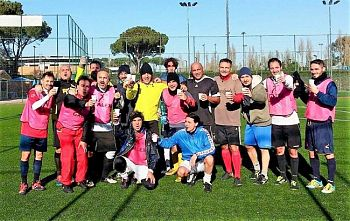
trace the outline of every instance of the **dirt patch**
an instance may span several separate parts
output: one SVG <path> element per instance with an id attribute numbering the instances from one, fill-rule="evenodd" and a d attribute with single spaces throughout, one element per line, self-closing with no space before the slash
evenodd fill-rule
<path id="1" fill-rule="evenodd" d="M 27 99 L 22 99 L 24 100 L 20 99 L 15 99 L 13 100 L 4 100 L 0 101 L 0 104 L 10 104 L 21 103 L 25 103 Z"/>

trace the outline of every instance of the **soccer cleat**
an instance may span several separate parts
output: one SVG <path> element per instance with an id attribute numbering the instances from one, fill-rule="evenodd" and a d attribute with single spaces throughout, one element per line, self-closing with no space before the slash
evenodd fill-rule
<path id="1" fill-rule="evenodd" d="M 234 180 L 233 184 L 238 187 L 242 186 L 242 182 L 241 182 L 240 178 L 234 178 Z"/>
<path id="2" fill-rule="evenodd" d="M 209 183 L 205 182 L 203 185 L 204 191 L 207 192 L 211 192 L 212 190 L 212 185 Z"/>
<path id="3" fill-rule="evenodd" d="M 278 176 L 276 182 L 275 180 L 275 185 L 281 185 L 285 183 L 287 183 L 287 179 L 282 176 Z"/>
<path id="4" fill-rule="evenodd" d="M 74 192 L 71 186 L 65 185 L 63 185 L 63 192 L 68 193 L 73 193 Z"/>
<path id="5" fill-rule="evenodd" d="M 194 173 L 190 173 L 192 174 L 188 175 L 187 180 L 187 184 L 190 186 L 194 186 L 195 184 L 197 175 Z"/>
<path id="6" fill-rule="evenodd" d="M 175 175 L 173 174 L 177 173 L 177 168 L 172 168 L 166 172 L 165 175 L 168 176 Z"/>
<path id="7" fill-rule="evenodd" d="M 293 180 L 292 180 L 290 184 L 290 189 L 293 190 L 298 190 L 299 188 L 299 186 L 297 182 Z"/>
<path id="8" fill-rule="evenodd" d="M 32 190 L 41 191 L 45 190 L 46 189 L 43 185 L 42 186 L 40 181 L 34 181 L 32 184 Z"/>
<path id="9" fill-rule="evenodd" d="M 55 185 L 59 187 L 63 186 L 62 185 L 61 181 L 60 181 L 62 177 L 61 175 L 58 175 L 55 181 Z"/>
<path id="10" fill-rule="evenodd" d="M 83 182 L 78 182 L 77 185 L 78 186 L 85 190 L 89 188 L 86 182 L 87 181 L 81 181 Z"/>
<path id="11" fill-rule="evenodd" d="M 262 185 L 267 183 L 268 182 L 268 178 L 264 176 L 266 175 L 261 174 L 260 173 L 256 181 L 256 184 L 258 184 Z"/>
<path id="12" fill-rule="evenodd" d="M 86 180 L 86 183 L 87 187 L 91 188 L 95 186 L 95 183 L 91 180 Z"/>
<path id="13" fill-rule="evenodd" d="M 225 172 L 223 176 L 221 178 L 222 180 L 226 180 L 231 178 L 232 177 L 232 173 L 229 173 Z"/>
<path id="14" fill-rule="evenodd" d="M 122 179 L 121 186 L 122 189 L 127 189 L 130 185 L 129 179 Z"/>
<path id="15" fill-rule="evenodd" d="M 21 183 L 19 189 L 19 194 L 21 195 L 25 195 L 28 191 L 28 184 L 26 183 Z"/>
<path id="16" fill-rule="evenodd" d="M 260 173 L 260 171 L 256 170 L 251 174 L 250 179 L 253 180 L 257 180 L 258 177 Z"/>
<path id="17" fill-rule="evenodd" d="M 323 188 L 321 192 L 326 194 L 333 193 L 335 190 L 335 185 L 330 183 L 326 183 L 328 184 Z"/>
<path id="18" fill-rule="evenodd" d="M 310 181 L 306 187 L 310 189 L 322 189 L 323 187 L 322 181 L 319 181 L 315 179 L 314 179 Z"/>
<path id="19" fill-rule="evenodd" d="M 101 181 L 106 183 L 113 184 L 117 183 L 117 180 L 116 180 L 111 177 L 108 177 L 101 180 Z"/>
<path id="20" fill-rule="evenodd" d="M 178 176 L 177 176 L 175 180 L 175 182 L 180 183 L 182 181 L 182 177 Z"/>

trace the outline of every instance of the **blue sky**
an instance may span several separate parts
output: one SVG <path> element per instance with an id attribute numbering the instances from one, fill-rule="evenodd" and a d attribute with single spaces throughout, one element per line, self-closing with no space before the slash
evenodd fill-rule
<path id="1" fill-rule="evenodd" d="M 127 29 L 136 26 L 148 26 L 171 37 L 178 36 L 187 36 L 186 8 L 180 6 L 178 0 L 101 0 L 97 1 L 49 0 L 21 0 L 25 14 L 38 15 L 70 14 L 88 38 L 109 37 L 116 37 Z M 321 0 L 229 0 L 230 20 L 230 35 L 239 36 L 243 31 L 250 35 L 278 34 L 282 35 L 293 34 L 299 35 L 304 34 L 308 35 L 329 34 L 328 19 L 328 7 L 323 5 Z M 191 35 L 202 36 L 222 36 L 226 35 L 225 10 L 225 0 L 197 0 L 198 4 L 190 10 Z M 349 13 L 350 9 L 349 0 L 342 0 L 339 4 L 331 6 L 332 18 L 332 33 L 350 34 Z M 196 40 L 197 50 L 204 48 L 205 43 L 208 51 L 212 51 L 215 43 L 218 51 L 225 51 L 225 38 L 200 38 Z M 169 42 L 167 53 L 186 52 L 187 48 L 187 42 L 186 38 Z M 109 45 L 114 42 L 113 38 L 105 40 L 96 41 L 94 48 L 95 53 L 111 53 L 108 49 Z M 281 43 L 273 44 L 264 38 L 264 48 L 268 46 L 270 51 L 275 47 L 281 47 Z M 231 38 L 234 45 L 239 49 L 241 40 L 237 38 Z M 326 39 L 317 40 L 326 44 Z M 246 39 L 249 45 L 249 38 Z"/>

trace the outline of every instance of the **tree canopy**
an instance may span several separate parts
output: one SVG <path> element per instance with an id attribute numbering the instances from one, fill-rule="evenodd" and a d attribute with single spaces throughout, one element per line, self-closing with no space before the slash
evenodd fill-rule
<path id="1" fill-rule="evenodd" d="M 25 47 L 30 44 L 36 41 L 44 41 L 51 33 L 51 28 L 44 20 L 41 27 L 0 27 L 0 48 L 3 52 L 0 56 L 4 56 L 3 60 L 7 59 L 9 63 L 6 69 L 11 75 L 17 74 L 19 57 L 20 58 Z M 22 4 L 18 2 L 12 2 L 4 0 L 0 0 L 0 15 L 23 15 Z"/>
<path id="2" fill-rule="evenodd" d="M 119 38 L 112 44 L 110 46 L 111 51 L 113 55 L 120 53 L 123 53 L 127 55 L 135 66 L 138 72 L 142 59 L 143 58 L 149 56 L 153 57 L 162 54 L 165 50 L 165 46 L 168 42 L 168 36 L 162 33 L 156 31 L 149 27 L 142 26 L 138 26 L 129 29 L 122 33 Z"/>

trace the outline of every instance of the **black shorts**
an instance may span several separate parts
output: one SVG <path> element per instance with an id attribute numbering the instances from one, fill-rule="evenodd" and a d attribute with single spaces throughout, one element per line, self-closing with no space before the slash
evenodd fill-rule
<path id="1" fill-rule="evenodd" d="M 230 126 L 216 125 L 216 132 L 215 134 L 216 138 L 216 142 L 221 145 L 227 144 L 230 145 L 240 145 L 240 127 L 236 126 Z"/>
<path id="2" fill-rule="evenodd" d="M 297 149 L 301 147 L 301 139 L 299 123 L 294 125 L 272 125 L 272 145 L 274 148 L 283 146 L 287 146 L 288 148 Z"/>
<path id="3" fill-rule="evenodd" d="M 53 136 L 53 145 L 56 149 L 60 149 L 60 142 L 57 134 L 57 130 L 56 126 L 57 120 L 52 120 Z"/>
<path id="4" fill-rule="evenodd" d="M 310 151 L 315 151 L 320 154 L 334 154 L 333 135 L 332 121 L 330 120 L 323 122 L 317 122 L 308 120 L 307 122 L 305 132 L 306 130 L 305 137 L 305 147 Z"/>
<path id="5" fill-rule="evenodd" d="M 155 133 L 155 134 L 159 135 L 159 132 L 158 121 L 154 120 L 152 121 L 144 121 L 143 124 L 145 128 L 151 131 L 151 133 Z"/>
<path id="6" fill-rule="evenodd" d="M 114 136 L 113 131 L 109 131 L 105 132 L 93 132 L 93 138 L 92 149 L 97 152 L 102 152 L 115 151 L 117 150 L 116 145 L 116 141 Z"/>

